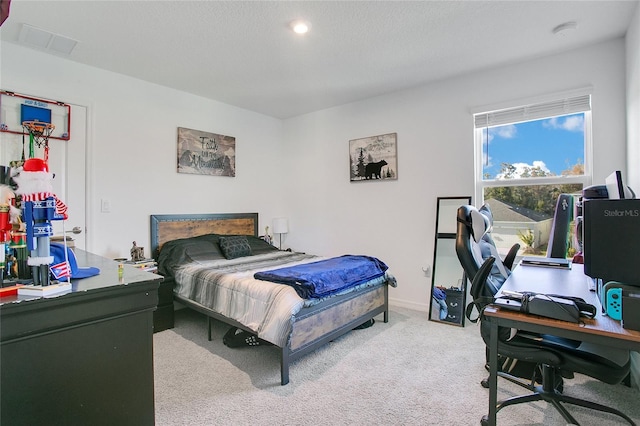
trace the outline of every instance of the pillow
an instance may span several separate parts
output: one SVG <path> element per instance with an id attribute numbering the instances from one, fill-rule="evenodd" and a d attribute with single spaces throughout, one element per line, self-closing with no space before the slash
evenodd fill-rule
<path id="1" fill-rule="evenodd" d="M 169 241 L 162 246 L 158 256 L 158 270 L 160 274 L 166 277 L 173 277 L 173 272 L 175 268 L 181 265 L 195 261 L 205 261 L 225 258 L 220 250 L 217 238 L 214 242 L 201 236 L 202 237 L 195 237 L 180 239 Z"/>
<path id="2" fill-rule="evenodd" d="M 278 251 L 278 248 L 268 243 L 261 238 L 254 236 L 246 236 L 246 237 L 251 248 L 252 255 L 256 255 L 268 253 L 275 251 Z"/>
<path id="3" fill-rule="evenodd" d="M 221 259 L 225 258 L 220 249 L 218 242 L 214 243 L 201 239 L 194 239 L 191 244 L 185 244 L 183 248 L 184 250 L 185 262 L 190 261 L 201 262 Z"/>
<path id="4" fill-rule="evenodd" d="M 251 248 L 246 237 L 244 236 L 234 236 L 222 237 L 222 235 L 219 239 L 219 245 L 222 252 L 226 259 L 234 259 L 240 257 L 248 256 L 252 255 Z"/>
<path id="5" fill-rule="evenodd" d="M 501 287 L 510 273 L 503 264 L 501 259 L 494 246 L 485 240 L 481 240 L 479 244 L 483 260 L 485 260 L 492 256 L 496 258 L 490 273 L 487 278 L 485 286 L 488 287 L 489 293 L 485 295 L 493 297 Z"/>
<path id="6" fill-rule="evenodd" d="M 482 262 L 492 256 L 496 259 L 492 267 L 490 274 L 487 278 L 486 285 L 490 290 L 490 296 L 493 296 L 500 288 L 510 273 L 504 265 L 491 236 L 491 232 L 493 223 L 493 216 L 489 207 L 486 203 L 478 211 L 472 210 L 471 213 L 472 226 L 474 235 L 474 239 L 478 245 L 482 260 Z"/>

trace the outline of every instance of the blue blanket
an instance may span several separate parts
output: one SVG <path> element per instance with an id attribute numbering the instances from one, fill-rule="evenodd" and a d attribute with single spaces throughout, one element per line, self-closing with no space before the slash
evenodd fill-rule
<path id="1" fill-rule="evenodd" d="M 381 261 L 374 257 L 355 255 L 346 255 L 310 263 L 255 273 L 254 278 L 292 286 L 301 298 L 307 299 L 323 297 L 355 285 L 383 276 L 388 267 Z"/>

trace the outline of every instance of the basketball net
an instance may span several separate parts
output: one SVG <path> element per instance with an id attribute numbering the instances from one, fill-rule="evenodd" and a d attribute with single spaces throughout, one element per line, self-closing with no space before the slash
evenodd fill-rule
<path id="1" fill-rule="evenodd" d="M 29 133 L 29 158 L 34 158 L 35 154 L 34 145 L 40 148 L 44 148 L 44 161 L 48 163 L 49 146 L 48 143 L 49 137 L 56 126 L 50 123 L 35 121 L 23 121 L 22 126 L 25 133 Z M 23 134 L 23 152 L 22 159 L 24 162 L 24 132 Z"/>

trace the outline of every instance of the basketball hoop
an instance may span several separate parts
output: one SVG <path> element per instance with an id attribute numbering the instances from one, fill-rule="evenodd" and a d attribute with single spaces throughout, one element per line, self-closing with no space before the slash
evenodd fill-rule
<path id="1" fill-rule="evenodd" d="M 29 158 L 34 158 L 34 143 L 40 148 L 44 148 L 45 154 L 44 160 L 48 163 L 48 150 L 49 152 L 48 140 L 52 132 L 55 128 L 55 125 L 49 123 L 37 121 L 25 121 L 21 123 L 24 131 L 30 135 Z M 23 158 L 24 156 L 24 139 L 23 141 Z"/>
<path id="2" fill-rule="evenodd" d="M 30 135 L 33 135 L 35 143 L 40 147 L 46 146 L 49 137 L 55 128 L 54 124 L 36 121 L 24 121 L 22 124 L 23 129 Z"/>

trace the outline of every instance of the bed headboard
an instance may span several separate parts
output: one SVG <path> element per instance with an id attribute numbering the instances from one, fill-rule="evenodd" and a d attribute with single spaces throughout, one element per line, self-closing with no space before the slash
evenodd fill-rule
<path id="1" fill-rule="evenodd" d="M 249 235 L 258 236 L 258 213 L 223 213 L 219 214 L 191 214 L 169 215 L 150 215 L 151 254 L 156 259 L 160 249 L 164 243 L 176 239 L 192 237 L 208 234 L 237 235 Z"/>

